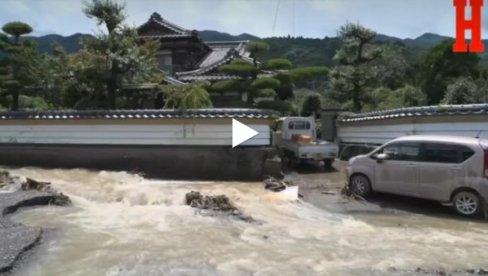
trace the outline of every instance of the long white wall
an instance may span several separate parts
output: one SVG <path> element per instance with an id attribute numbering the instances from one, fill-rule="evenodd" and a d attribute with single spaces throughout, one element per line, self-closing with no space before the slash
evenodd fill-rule
<path id="1" fill-rule="evenodd" d="M 0 144 L 8 143 L 27 144 L 82 144 L 105 145 L 204 145 L 227 146 L 232 145 L 232 128 L 230 124 L 220 125 L 204 125 L 200 124 L 196 125 L 189 124 L 185 125 L 180 124 L 150 125 L 78 125 L 74 124 L 60 125 L 0 125 Z M 241 145 L 245 146 L 266 146 L 270 145 L 270 126 L 263 124 L 254 125 L 247 125 L 259 132 L 259 134 Z"/>
<path id="2" fill-rule="evenodd" d="M 410 135 L 450 135 L 459 136 L 478 137 L 488 139 L 488 121 L 486 122 L 454 122 L 450 123 L 446 122 L 440 123 L 419 123 L 397 124 L 381 124 L 375 125 L 367 124 L 363 125 L 359 124 L 352 125 L 344 124 L 338 126 L 338 138 L 340 143 L 357 143 L 378 144 L 382 144 L 398 137 Z"/>

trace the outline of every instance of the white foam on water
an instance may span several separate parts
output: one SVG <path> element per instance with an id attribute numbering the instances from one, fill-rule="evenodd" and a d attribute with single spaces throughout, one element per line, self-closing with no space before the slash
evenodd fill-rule
<path id="1" fill-rule="evenodd" d="M 488 264 L 488 227 L 484 224 L 450 221 L 441 223 L 450 227 L 416 227 L 415 222 L 424 219 L 420 216 L 408 218 L 410 227 L 401 226 L 404 221 L 387 225 L 377 224 L 374 217 L 363 218 L 328 212 L 296 199 L 295 192 L 275 193 L 264 190 L 262 183 L 204 182 L 191 182 L 150 180 L 133 174 L 79 170 L 47 170 L 26 168 L 12 171 L 13 174 L 51 182 L 54 188 L 67 194 L 73 199 L 74 205 L 66 208 L 52 207 L 29 210 L 16 215 L 16 219 L 30 225 L 58 228 L 58 234 L 35 263 L 25 267 L 19 275 L 265 275 L 389 275 L 391 267 L 408 270 L 418 267 L 456 269 L 483 267 Z M 185 204 L 185 194 L 192 190 L 207 194 L 225 194 L 246 214 L 256 219 L 259 223 L 248 223 L 224 216 L 203 216 Z"/>

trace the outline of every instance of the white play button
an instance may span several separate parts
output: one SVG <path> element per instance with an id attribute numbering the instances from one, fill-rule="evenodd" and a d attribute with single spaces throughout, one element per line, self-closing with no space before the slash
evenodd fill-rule
<path id="1" fill-rule="evenodd" d="M 234 148 L 259 134 L 258 132 L 235 119 L 232 119 L 232 148 Z"/>

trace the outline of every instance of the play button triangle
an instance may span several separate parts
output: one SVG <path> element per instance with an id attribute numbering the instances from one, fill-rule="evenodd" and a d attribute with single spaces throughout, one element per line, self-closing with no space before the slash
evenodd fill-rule
<path id="1" fill-rule="evenodd" d="M 235 119 L 232 119 L 232 148 L 236 147 L 259 134 L 258 132 Z"/>

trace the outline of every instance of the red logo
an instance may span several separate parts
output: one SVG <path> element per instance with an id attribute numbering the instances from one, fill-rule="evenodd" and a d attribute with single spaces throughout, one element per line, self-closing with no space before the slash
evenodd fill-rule
<path id="1" fill-rule="evenodd" d="M 484 52 L 484 45 L 481 38 L 481 20 L 482 8 L 484 4 L 484 0 L 469 0 L 471 11 L 471 20 L 466 19 L 466 12 L 467 4 L 468 0 L 454 0 L 454 5 L 456 8 L 456 40 L 453 46 L 453 51 L 459 53 L 468 52 L 468 47 L 465 34 L 467 30 L 471 30 L 471 41 L 469 47 L 469 52 Z"/>

